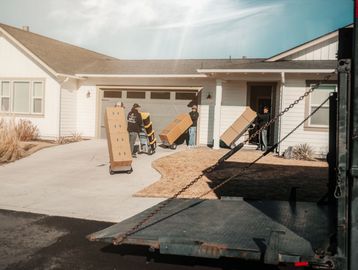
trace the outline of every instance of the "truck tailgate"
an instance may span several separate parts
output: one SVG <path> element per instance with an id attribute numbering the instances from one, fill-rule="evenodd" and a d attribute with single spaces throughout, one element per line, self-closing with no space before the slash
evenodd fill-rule
<path id="1" fill-rule="evenodd" d="M 206 200 L 176 199 L 156 215 L 138 231 L 129 236 L 124 242 L 125 244 L 146 245 L 159 250 L 163 254 L 171 254 L 212 258 L 229 257 L 257 260 L 263 260 L 267 263 L 274 264 L 281 262 L 290 262 L 300 260 L 311 260 L 315 255 L 315 250 L 326 251 L 329 247 L 329 240 L 334 231 L 334 214 L 328 205 L 322 206 L 309 202 L 265 201 L 247 201 L 237 198 L 228 198 L 219 200 Z M 155 206 L 128 219 L 89 236 L 90 241 L 104 241 L 110 243 L 118 237 L 124 234 L 144 218 L 158 206 Z"/>

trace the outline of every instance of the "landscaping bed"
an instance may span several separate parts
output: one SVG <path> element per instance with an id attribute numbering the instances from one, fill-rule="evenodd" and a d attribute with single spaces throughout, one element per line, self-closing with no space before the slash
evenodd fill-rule
<path id="1" fill-rule="evenodd" d="M 297 199 L 304 201 L 317 201 L 327 192 L 327 184 L 328 172 L 327 163 L 323 161 L 308 161 L 285 159 L 274 154 L 269 154 L 254 165 L 242 175 L 231 181 L 217 191 L 208 193 L 204 198 L 211 199 L 215 199 L 224 196 L 228 196 L 243 197 L 251 199 L 262 199 L 285 200 L 289 198 L 292 188 L 297 188 Z M 170 197 L 192 180 L 204 170 L 213 164 L 224 154 L 228 151 L 226 149 L 214 150 L 204 147 L 190 149 L 172 154 L 154 161 L 152 165 L 162 175 L 160 180 L 138 192 L 133 196 L 148 197 Z M 240 169 L 258 157 L 263 152 L 243 149 L 237 153 L 216 170 L 213 172 L 204 176 L 196 183 L 182 194 L 179 196 L 182 198 L 194 198 L 203 194 L 222 181 L 240 171 Z"/>

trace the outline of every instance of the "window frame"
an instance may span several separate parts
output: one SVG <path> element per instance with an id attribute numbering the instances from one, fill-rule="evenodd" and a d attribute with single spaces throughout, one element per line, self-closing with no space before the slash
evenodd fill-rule
<path id="1" fill-rule="evenodd" d="M 9 111 L 2 111 L 0 107 L 0 115 L 9 115 L 9 114 L 17 116 L 26 116 L 43 117 L 45 114 L 45 98 L 46 80 L 43 78 L 0 78 L 0 85 L 1 87 L 3 82 L 9 82 L 10 84 L 9 95 L 10 93 L 9 102 Z M 15 112 L 14 110 L 15 84 L 18 83 L 29 83 L 29 97 L 28 101 L 29 109 L 27 112 Z M 34 85 L 37 83 L 41 83 L 42 87 L 42 96 L 35 96 L 34 89 Z M 34 112 L 34 101 L 37 99 L 41 99 L 41 112 Z M 1 92 L 0 95 L 0 103 L 2 99 Z"/>
<path id="2" fill-rule="evenodd" d="M 198 97 L 198 92 L 192 91 L 175 91 L 174 100 L 185 101 L 192 101 L 197 99 Z M 177 94 L 194 94 L 195 96 L 195 97 L 191 99 L 187 99 L 179 98 L 178 99 Z"/>
<path id="3" fill-rule="evenodd" d="M 167 100 L 171 100 L 171 92 L 169 91 L 150 91 L 150 99 L 153 100 L 162 100 L 160 101 Z M 157 93 L 162 94 L 169 94 L 169 97 L 168 98 L 164 98 L 152 97 L 152 94 L 159 94 Z"/>
<path id="4" fill-rule="evenodd" d="M 31 90 L 31 114 L 38 115 L 43 115 L 44 111 L 44 102 L 45 90 L 44 83 L 43 81 L 35 80 L 31 82 L 32 89 Z M 41 83 L 42 87 L 42 95 L 41 97 L 35 96 L 34 92 L 35 90 L 34 85 L 37 83 Z M 34 100 L 36 99 L 41 99 L 41 112 L 35 112 L 34 109 Z"/>
<path id="5" fill-rule="evenodd" d="M 146 92 L 148 91 L 142 90 L 143 91 L 139 90 L 127 90 L 126 93 L 126 99 L 136 99 L 145 100 L 146 98 Z M 144 97 L 128 97 L 129 92 L 130 94 L 133 93 L 142 93 L 140 94 L 144 93 Z"/>
<path id="6" fill-rule="evenodd" d="M 10 113 L 12 111 L 11 96 L 11 90 L 12 86 L 11 85 L 11 81 L 7 80 L 1 80 L 0 83 L 0 113 Z M 9 101 L 8 106 L 9 106 L 8 111 L 3 111 L 2 108 L 2 102 L 3 98 L 8 98 Z M 8 83 L 9 85 L 8 97 L 2 94 L 2 89 L 3 83 Z"/>
<path id="7" fill-rule="evenodd" d="M 312 124 L 311 122 L 311 118 L 309 118 L 304 124 L 304 130 L 307 131 L 322 131 L 327 132 L 329 128 L 329 125 Z M 311 107 L 318 107 L 322 103 L 318 104 L 312 103 L 312 93 L 306 98 L 305 107 L 305 112 L 304 116 L 307 117 L 313 111 Z M 337 92 L 337 81 L 327 81 L 327 82 L 320 84 L 323 86 L 334 87 L 334 91 Z M 321 81 L 307 81 L 306 84 L 306 90 L 307 90 L 316 84 L 320 82 Z M 329 110 L 329 104 L 328 102 L 322 106 L 324 108 L 328 108 Z M 318 88 L 313 91 L 319 90 L 319 88 Z M 331 92 L 333 91 L 327 90 L 325 90 Z"/>

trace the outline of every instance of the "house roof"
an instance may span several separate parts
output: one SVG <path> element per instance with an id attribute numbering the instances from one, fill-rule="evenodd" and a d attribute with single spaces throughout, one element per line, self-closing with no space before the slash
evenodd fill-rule
<path id="1" fill-rule="evenodd" d="M 288 60 L 284 61 L 268 62 L 262 61 L 247 63 L 243 63 L 237 64 L 233 63 L 230 65 L 218 66 L 214 69 L 221 70 L 320 70 L 329 69 L 329 70 L 337 68 L 337 60 L 306 60 L 302 61 L 294 60 Z M 204 70 L 206 69 L 198 69 L 200 70 Z"/>
<path id="2" fill-rule="evenodd" d="M 4 30 L 48 66 L 58 73 L 73 75 L 80 74 L 196 74 L 198 68 L 213 68 L 217 66 L 223 66 L 234 63 L 236 64 L 259 61 L 264 59 L 204 59 L 156 60 L 122 60 L 63 42 L 4 24 L 0 24 L 0 27 Z"/>
<path id="3" fill-rule="evenodd" d="M 73 75 L 84 71 L 89 66 L 93 65 L 94 62 L 99 63 L 103 63 L 109 60 L 113 61 L 117 59 L 98 53 L 66 43 L 17 28 L 0 23 L 0 27 L 4 30 L 37 57 L 54 70 L 59 73 L 69 74 Z"/>
<path id="4" fill-rule="evenodd" d="M 37 58 L 41 62 L 56 73 L 75 76 L 84 76 L 92 74 L 101 75 L 140 75 L 144 74 L 151 75 L 193 75 L 203 70 L 224 69 L 252 69 L 331 69 L 336 67 L 336 61 L 283 61 L 267 62 L 262 58 L 238 59 L 190 59 L 168 60 L 122 60 L 63 42 L 24 30 L 0 23 L 0 30 L 2 30 L 25 48 Z"/>
<path id="5" fill-rule="evenodd" d="M 219 66 L 222 67 L 230 66 L 233 64 L 237 65 L 262 61 L 262 59 L 188 59 L 181 59 L 177 60 L 119 60 L 113 61 L 109 60 L 105 63 L 101 65 L 95 62 L 94 61 L 93 65 L 86 68 L 87 74 L 107 74 L 121 74 L 125 75 L 134 74 L 152 74 L 156 75 L 163 74 L 177 74 L 181 75 L 188 74 L 197 74 L 197 69 L 211 69 Z"/>

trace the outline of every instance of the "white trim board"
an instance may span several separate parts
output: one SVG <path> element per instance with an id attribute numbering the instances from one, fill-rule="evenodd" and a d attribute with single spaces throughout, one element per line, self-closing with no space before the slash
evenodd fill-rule
<path id="1" fill-rule="evenodd" d="M 198 69 L 197 71 L 200 73 L 210 74 L 211 73 L 228 73 L 226 74 L 233 73 L 283 73 L 281 72 L 288 73 L 331 73 L 335 71 L 335 69 Z"/>
<path id="2" fill-rule="evenodd" d="M 203 78 L 208 77 L 204 74 L 76 74 L 76 76 L 84 78 L 88 78 L 92 77 L 97 78 L 97 77 L 108 78 Z"/>

